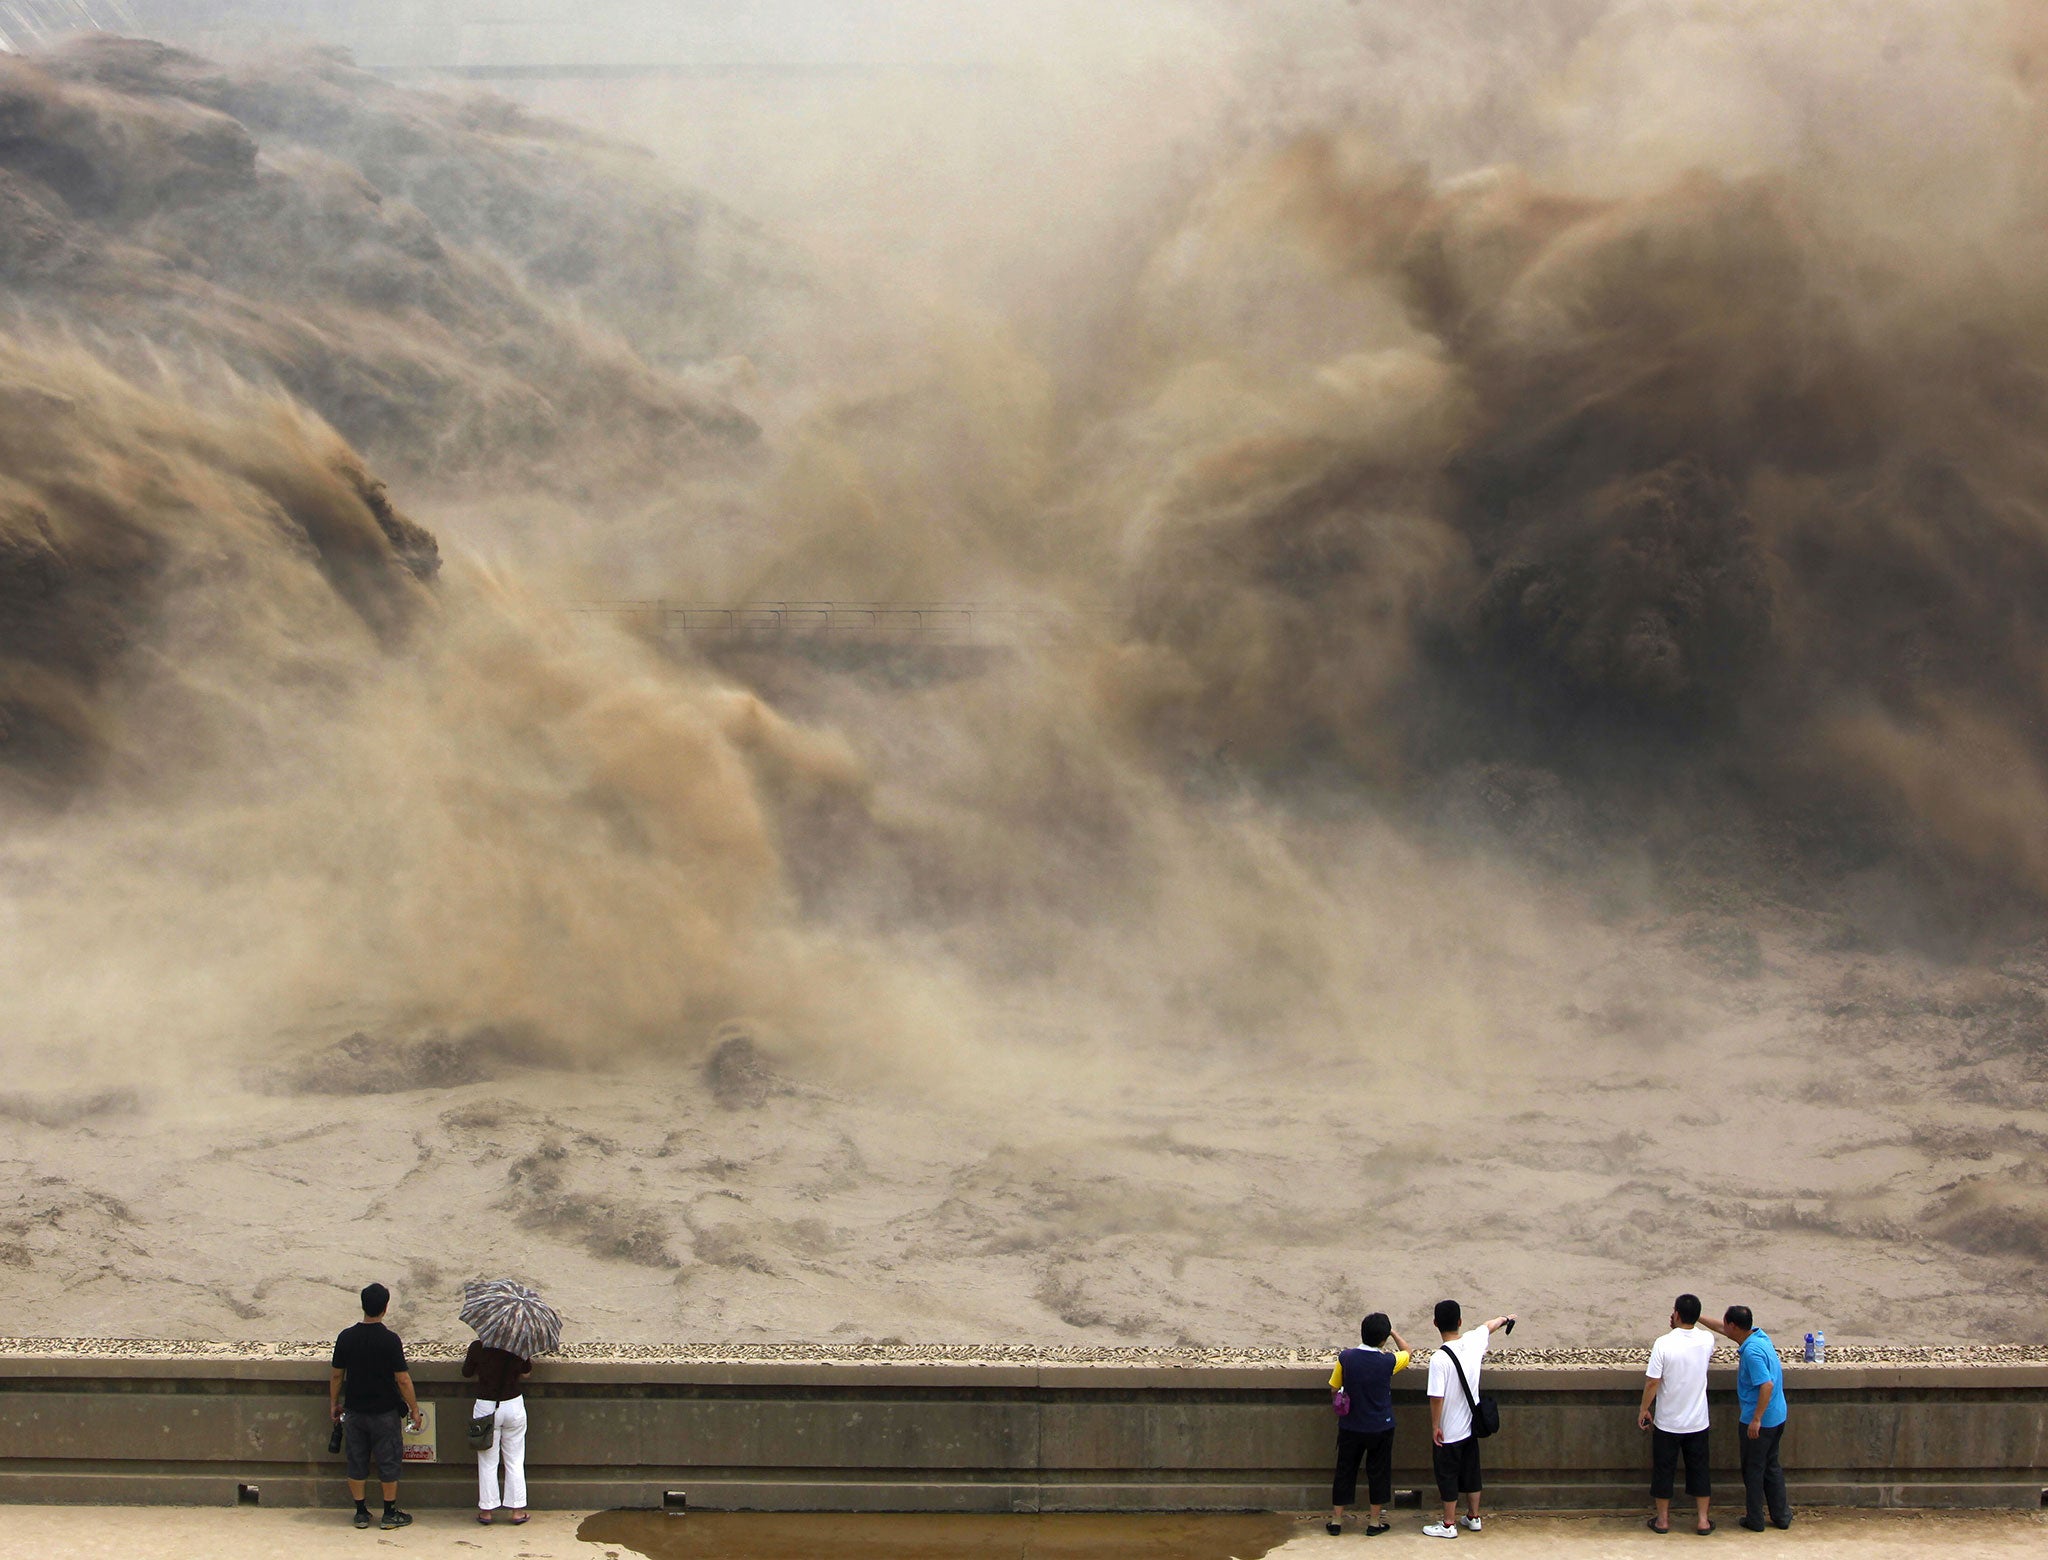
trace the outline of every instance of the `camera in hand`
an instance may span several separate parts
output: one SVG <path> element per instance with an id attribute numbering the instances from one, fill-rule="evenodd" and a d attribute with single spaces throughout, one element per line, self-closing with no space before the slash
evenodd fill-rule
<path id="1" fill-rule="evenodd" d="M 333 1423 L 330 1434 L 328 1445 L 328 1453 L 333 1456 L 341 1451 L 344 1437 L 344 1426 L 343 1419 L 337 1418 Z"/>

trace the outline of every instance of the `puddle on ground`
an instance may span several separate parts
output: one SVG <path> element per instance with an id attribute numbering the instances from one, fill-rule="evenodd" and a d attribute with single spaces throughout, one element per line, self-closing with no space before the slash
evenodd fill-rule
<path id="1" fill-rule="evenodd" d="M 619 1546 L 621 1560 L 638 1555 L 654 1560 L 812 1560 L 824 1554 L 838 1560 L 1103 1560 L 1148 1557 L 1152 1560 L 1257 1560 L 1304 1529 L 1292 1518 L 1272 1514 L 1046 1515 L 671 1513 L 643 1510 L 616 1510 L 593 1514 L 578 1527 L 579 1540 Z"/>

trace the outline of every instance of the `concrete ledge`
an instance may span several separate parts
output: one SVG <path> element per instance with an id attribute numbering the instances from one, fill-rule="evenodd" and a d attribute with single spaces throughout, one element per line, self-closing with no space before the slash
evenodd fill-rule
<path id="1" fill-rule="evenodd" d="M 1327 1501 L 1333 1434 L 1323 1364 L 595 1359 L 544 1362 L 533 1381 L 529 1473 L 536 1507 L 652 1506 L 679 1489 L 700 1509 L 985 1512 L 1312 1509 Z M 340 1459 L 327 1457 L 323 1358 L 0 1354 L 0 1501 L 231 1504 L 241 1484 L 259 1485 L 263 1505 L 335 1504 L 342 1499 Z M 1870 1507 L 2038 1507 L 2048 1483 L 2048 1363 L 1969 1363 L 1788 1365 L 1793 1420 L 1784 1445 L 1795 1501 Z M 1597 1510 L 1638 1507 L 1647 1488 L 1648 1439 L 1633 1427 L 1640 1366 L 1529 1364 L 1508 1359 L 1485 1375 L 1503 1407 L 1503 1433 L 1485 1446 L 1489 1500 L 1501 1508 Z M 462 1436 L 469 1398 L 452 1361 L 416 1362 L 422 1396 L 441 1405 L 437 1464 L 406 1469 L 406 1500 L 425 1508 L 473 1503 L 473 1465 Z M 1429 1458 L 1421 1371 L 1399 1377 L 1396 1488 L 1427 1489 Z M 1713 1374 L 1717 1478 L 1738 1489 L 1731 1371 Z"/>
<path id="2" fill-rule="evenodd" d="M 833 1358 L 822 1351 L 819 1358 L 766 1360 L 639 1357 L 550 1358 L 543 1367 L 551 1380 L 579 1383 L 830 1386 L 1019 1386 L 1076 1389 L 1319 1389 L 1329 1374 L 1330 1360 L 1071 1362 L 1058 1358 Z M 0 1339 L 0 1387 L 12 1380 L 162 1380 L 311 1382 L 324 1392 L 325 1346 L 299 1346 L 289 1356 L 271 1350 L 183 1349 L 167 1344 L 105 1352 L 69 1352 L 54 1344 L 35 1348 Z M 1979 1390 L 1996 1387 L 2048 1388 L 2048 1354 L 2010 1361 L 1994 1350 L 1978 1361 L 1953 1358 L 1953 1351 L 1927 1351 L 1927 1359 L 1896 1349 L 1904 1358 L 1871 1363 L 1853 1359 L 1817 1365 L 1788 1358 L 1783 1364 L 1788 1390 L 1934 1387 Z M 1601 1351 L 1620 1356 L 1611 1363 L 1551 1363 L 1527 1350 L 1490 1354 L 1485 1377 L 1490 1390 L 1639 1391 L 1644 1351 Z M 457 1360 L 413 1354 L 415 1379 L 453 1384 L 461 1380 Z M 1421 1398 L 1424 1353 L 1418 1356 L 1417 1369 L 1396 1378 L 1395 1393 Z M 1709 1378 L 1715 1387 L 1733 1390 L 1734 1370 L 1724 1351 Z"/>

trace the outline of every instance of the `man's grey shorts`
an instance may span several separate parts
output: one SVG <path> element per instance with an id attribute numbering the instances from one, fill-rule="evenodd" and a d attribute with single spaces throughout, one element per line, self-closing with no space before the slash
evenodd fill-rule
<path id="1" fill-rule="evenodd" d="M 389 1483 L 399 1480 L 403 1453 L 403 1411 L 368 1414 L 350 1411 L 344 1418 L 347 1476 L 352 1480 L 365 1480 L 373 1461 L 381 1481 Z"/>

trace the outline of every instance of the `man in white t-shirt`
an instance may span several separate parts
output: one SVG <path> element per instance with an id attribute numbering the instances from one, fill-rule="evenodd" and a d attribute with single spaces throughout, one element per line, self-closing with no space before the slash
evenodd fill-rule
<path id="1" fill-rule="evenodd" d="M 1472 1405 L 1478 1396 L 1481 1365 L 1493 1331 L 1512 1326 L 1513 1315 L 1495 1317 L 1471 1335 L 1462 1331 L 1462 1310 L 1458 1301 L 1442 1300 L 1435 1306 L 1434 1321 L 1443 1341 L 1430 1361 L 1427 1390 L 1431 1408 L 1434 1472 L 1442 1505 L 1442 1522 L 1425 1525 L 1423 1532 L 1430 1537 L 1457 1538 L 1457 1499 L 1462 1494 L 1467 1502 L 1466 1528 L 1479 1532 L 1483 1526 L 1480 1511 L 1482 1480 L 1478 1438 L 1474 1435 Z"/>
<path id="2" fill-rule="evenodd" d="M 1715 1346 L 1715 1334 L 1698 1326 L 1702 1302 L 1692 1294 L 1679 1295 L 1670 1318 L 1672 1330 L 1655 1341 L 1650 1355 L 1638 1420 L 1639 1428 L 1652 1430 L 1654 1515 L 1648 1525 L 1658 1533 L 1670 1532 L 1670 1508 L 1677 1466 L 1682 1456 L 1686 1472 L 1686 1493 L 1697 1501 L 1697 1532 L 1703 1535 L 1715 1531 L 1710 1516 L 1708 1370 Z"/>

